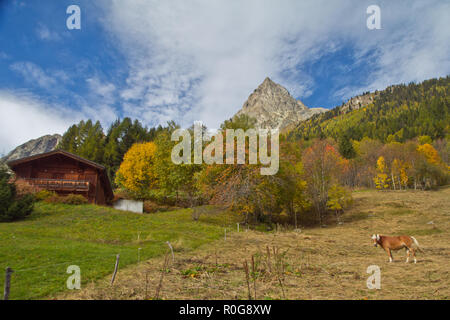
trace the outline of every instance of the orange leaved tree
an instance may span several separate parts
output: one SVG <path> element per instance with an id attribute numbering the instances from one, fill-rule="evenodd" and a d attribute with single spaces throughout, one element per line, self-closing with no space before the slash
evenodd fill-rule
<path id="1" fill-rule="evenodd" d="M 320 224 L 327 209 L 327 203 L 329 196 L 329 190 L 332 185 L 338 183 L 342 173 L 344 161 L 337 151 L 331 140 L 316 140 L 311 147 L 305 150 L 302 158 L 303 162 L 305 178 L 307 183 L 307 189 L 309 196 L 318 216 Z"/>

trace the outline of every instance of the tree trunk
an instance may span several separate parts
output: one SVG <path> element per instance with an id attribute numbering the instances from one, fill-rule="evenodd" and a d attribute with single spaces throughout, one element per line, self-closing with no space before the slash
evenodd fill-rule
<path id="1" fill-rule="evenodd" d="M 294 214 L 295 228 L 296 230 L 297 228 L 297 213 L 295 210 Z"/>
<path id="2" fill-rule="evenodd" d="M 395 181 L 395 179 L 393 174 L 391 171 L 391 176 L 393 185 L 393 189 L 396 190 Z"/>

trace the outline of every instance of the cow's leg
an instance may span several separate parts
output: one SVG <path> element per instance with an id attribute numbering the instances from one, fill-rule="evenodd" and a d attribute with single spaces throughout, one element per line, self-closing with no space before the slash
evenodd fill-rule
<path id="1" fill-rule="evenodd" d="M 417 260 L 415 254 L 415 249 L 412 248 L 411 251 L 412 251 L 412 255 L 414 259 L 414 263 L 417 263 Z"/>
<path id="2" fill-rule="evenodd" d="M 389 248 L 385 248 L 385 250 L 387 253 L 389 257 L 389 262 L 392 262 L 393 260 L 392 256 L 391 251 Z"/>

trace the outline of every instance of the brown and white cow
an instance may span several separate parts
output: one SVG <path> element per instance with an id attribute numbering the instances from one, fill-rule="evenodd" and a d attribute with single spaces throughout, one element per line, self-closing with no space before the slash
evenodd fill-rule
<path id="1" fill-rule="evenodd" d="M 409 262 L 410 252 L 411 252 L 414 259 L 414 263 L 418 262 L 415 255 L 416 250 L 422 251 L 417 240 L 411 236 L 385 236 L 377 234 L 373 234 L 371 238 L 375 247 L 379 245 L 385 250 L 389 257 L 389 262 L 393 262 L 393 258 L 390 250 L 399 250 L 405 247 L 407 255 L 406 262 L 407 263 Z"/>

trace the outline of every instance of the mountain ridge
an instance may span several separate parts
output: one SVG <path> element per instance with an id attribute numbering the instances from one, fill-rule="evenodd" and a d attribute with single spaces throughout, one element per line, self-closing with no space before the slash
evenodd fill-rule
<path id="1" fill-rule="evenodd" d="M 309 118 L 313 115 L 319 113 L 324 112 L 328 109 L 320 108 L 309 108 L 300 101 L 292 97 L 287 89 L 271 80 L 268 76 L 264 81 L 252 92 L 241 108 L 232 118 L 245 114 L 256 119 L 256 128 L 270 128 L 283 130 L 301 121 Z"/>
<path id="2" fill-rule="evenodd" d="M 303 121 L 299 122 L 288 134 L 291 138 L 305 139 L 330 137 L 336 139 L 344 139 L 360 140 L 365 137 L 379 140 L 383 142 L 402 142 L 423 135 L 429 136 L 433 139 L 445 137 L 450 127 L 449 119 L 450 107 L 448 96 L 450 85 L 450 76 L 434 78 L 415 83 L 391 85 L 382 90 L 377 90 L 373 92 L 367 92 L 351 98 L 341 105 Z"/>
<path id="3" fill-rule="evenodd" d="M 6 163 L 6 162 L 38 154 L 48 152 L 55 150 L 58 145 L 62 140 L 62 136 L 59 134 L 54 134 L 52 135 L 48 134 L 35 139 L 30 140 L 22 144 L 15 148 L 11 151 L 4 157 L 1 160 Z"/>

